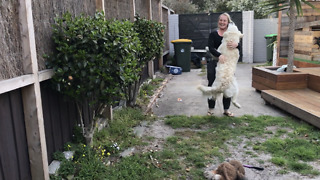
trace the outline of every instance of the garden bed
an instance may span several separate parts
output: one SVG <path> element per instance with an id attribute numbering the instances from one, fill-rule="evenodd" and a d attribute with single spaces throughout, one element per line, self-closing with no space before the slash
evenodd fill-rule
<path id="1" fill-rule="evenodd" d="M 307 81 L 308 73 L 303 73 L 296 70 L 295 69 L 293 73 L 287 73 L 275 71 L 280 67 L 269 66 L 271 67 L 253 67 L 252 72 L 252 87 L 253 87 L 257 90 L 264 90 L 273 89 L 277 90 L 296 89 L 300 89 L 307 88 Z"/>

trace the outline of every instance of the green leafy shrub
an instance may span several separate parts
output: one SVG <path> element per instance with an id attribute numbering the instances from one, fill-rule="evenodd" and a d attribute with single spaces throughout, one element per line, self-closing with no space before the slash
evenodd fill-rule
<path id="1" fill-rule="evenodd" d="M 141 40 L 142 44 L 142 48 L 139 54 L 140 61 L 141 65 L 145 65 L 143 64 L 148 61 L 153 59 L 155 57 L 159 56 L 162 52 L 164 45 L 164 32 L 165 26 L 160 23 L 155 21 L 149 20 L 145 18 L 140 18 L 137 14 L 135 23 L 134 24 L 135 31 L 139 34 L 139 39 Z"/>
<path id="2" fill-rule="evenodd" d="M 55 53 L 48 57 L 49 61 L 47 62 L 48 68 L 52 68 L 55 74 L 52 79 L 53 83 L 60 92 L 76 100 L 82 127 L 82 132 L 85 138 L 87 144 L 92 143 L 92 139 L 95 127 L 95 119 L 102 111 L 105 105 L 111 105 L 115 103 L 120 99 L 125 97 L 125 92 L 129 84 L 138 81 L 140 72 L 138 54 L 141 49 L 141 44 L 138 35 L 135 31 L 133 23 L 127 20 L 122 21 L 112 20 L 105 20 L 103 13 L 97 12 L 94 17 L 81 15 L 73 18 L 70 13 L 66 13 L 61 17 L 56 17 L 53 26 L 53 33 L 52 37 L 55 44 Z M 91 110 L 94 118 L 91 125 L 90 123 L 85 129 L 82 117 L 83 106 L 89 104 Z M 77 138 L 80 143 L 85 139 Z"/>
<path id="3" fill-rule="evenodd" d="M 124 87 L 129 83 L 138 79 L 137 75 L 140 71 L 136 68 L 138 61 L 137 54 L 141 48 L 140 41 L 136 33 L 133 28 L 133 23 L 126 21 L 105 21 L 103 13 L 97 12 L 94 17 L 86 17 L 82 15 L 73 18 L 69 12 L 60 17 L 55 18 L 56 23 L 53 26 L 53 37 L 56 47 L 56 52 L 50 58 L 48 67 L 53 69 L 55 73 L 53 80 L 61 92 L 76 99 L 81 102 L 82 99 L 87 98 L 91 100 L 91 103 L 96 102 L 102 102 L 105 104 L 110 104 L 114 103 L 115 97 L 123 96 Z"/>
<path id="4" fill-rule="evenodd" d="M 142 46 L 138 54 L 139 59 L 137 68 L 140 70 L 139 78 L 136 82 L 131 84 L 128 87 L 127 94 L 127 105 L 130 106 L 135 106 L 141 83 L 142 71 L 148 61 L 152 60 L 156 57 L 159 57 L 162 53 L 162 52 L 164 45 L 164 25 L 158 22 L 150 20 L 148 20 L 145 18 L 140 18 L 137 14 L 136 18 L 136 21 L 134 21 L 134 28 L 136 33 L 137 31 Z"/>

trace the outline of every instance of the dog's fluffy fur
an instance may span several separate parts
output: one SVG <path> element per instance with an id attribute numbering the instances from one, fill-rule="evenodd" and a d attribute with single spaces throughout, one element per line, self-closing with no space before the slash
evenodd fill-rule
<path id="1" fill-rule="evenodd" d="M 238 93 L 238 85 L 236 79 L 234 75 L 239 57 L 239 52 L 238 48 L 230 49 L 227 47 L 227 43 L 231 41 L 239 44 L 240 39 L 244 36 L 238 29 L 236 25 L 230 23 L 227 31 L 223 35 L 222 42 L 218 49 L 219 52 L 226 57 L 226 61 L 223 63 L 217 63 L 216 72 L 216 78 L 214 82 L 211 87 L 201 85 L 197 88 L 202 91 L 204 95 L 212 95 L 213 99 L 216 99 L 218 95 L 222 93 L 226 98 L 232 98 L 232 102 L 236 107 L 240 108 L 241 106 L 236 100 Z"/>
<path id="2" fill-rule="evenodd" d="M 231 160 L 231 161 L 222 163 L 214 170 L 205 171 L 204 174 L 207 179 L 212 180 L 245 180 L 245 171 L 242 164 L 240 162 L 235 160 Z"/>

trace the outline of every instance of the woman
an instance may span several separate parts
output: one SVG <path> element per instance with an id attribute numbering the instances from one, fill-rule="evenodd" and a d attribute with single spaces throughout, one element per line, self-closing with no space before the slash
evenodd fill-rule
<path id="1" fill-rule="evenodd" d="M 218 61 L 223 64 L 226 60 L 225 56 L 218 52 L 217 50 L 221 43 L 223 36 L 224 32 L 227 30 L 229 22 L 230 23 L 232 23 L 232 21 L 229 14 L 228 13 L 224 13 L 219 16 L 218 23 L 218 28 L 213 31 L 209 36 L 208 45 L 210 53 L 214 56 L 213 60 L 209 61 L 207 67 L 207 72 L 208 86 L 212 86 L 213 83 L 216 77 L 216 73 L 215 69 L 217 65 Z M 229 111 L 230 104 L 231 102 L 231 98 L 227 98 L 223 97 L 223 102 L 224 112 L 223 114 L 227 116 L 232 117 L 234 116 L 232 112 Z M 210 98 L 209 100 L 208 98 L 208 107 L 209 105 L 208 115 L 213 115 L 213 111 L 215 107 L 215 99 Z M 239 48 L 239 44 L 237 43 L 231 42 L 227 44 L 227 47 L 231 49 L 235 48 Z"/>

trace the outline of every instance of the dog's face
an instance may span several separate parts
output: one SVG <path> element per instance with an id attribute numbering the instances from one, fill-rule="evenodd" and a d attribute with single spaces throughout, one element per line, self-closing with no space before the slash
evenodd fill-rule
<path id="1" fill-rule="evenodd" d="M 223 36 L 224 40 L 227 42 L 234 42 L 239 43 L 241 37 L 242 38 L 243 36 L 244 35 L 239 32 L 241 31 L 235 32 L 228 32 L 228 31 L 224 33 Z"/>
<path id="2" fill-rule="evenodd" d="M 236 25 L 230 24 L 229 25 L 228 29 L 223 35 L 223 39 L 227 42 L 234 42 L 239 43 L 240 39 L 241 37 L 242 39 L 243 35 L 238 29 Z"/>

